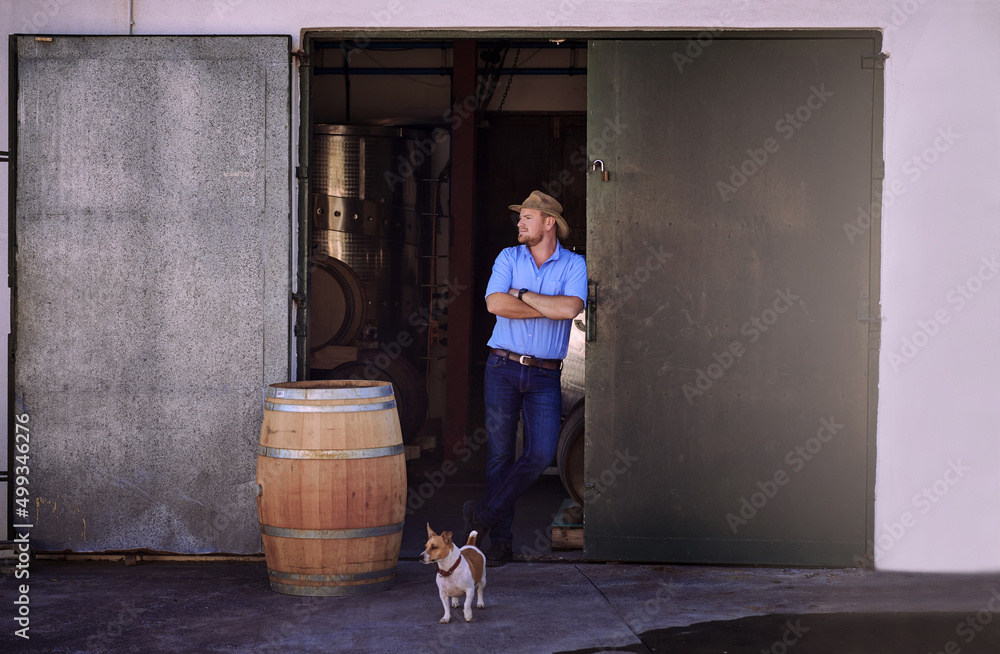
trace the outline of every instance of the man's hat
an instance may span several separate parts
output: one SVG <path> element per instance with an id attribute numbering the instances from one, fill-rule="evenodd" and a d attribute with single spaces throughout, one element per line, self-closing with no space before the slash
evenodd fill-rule
<path id="1" fill-rule="evenodd" d="M 552 216 L 556 219 L 557 227 L 557 236 L 561 239 L 565 239 L 571 231 L 566 221 L 561 215 L 563 208 L 561 204 L 552 197 L 535 189 L 522 204 L 514 205 L 510 205 L 509 209 L 519 211 L 523 208 L 535 209 Z"/>

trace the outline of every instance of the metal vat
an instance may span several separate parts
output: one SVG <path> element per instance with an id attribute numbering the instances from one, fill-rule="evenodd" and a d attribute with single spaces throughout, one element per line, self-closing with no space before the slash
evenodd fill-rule
<path id="1" fill-rule="evenodd" d="M 419 368 L 420 354 L 415 329 L 421 303 L 418 280 L 421 221 L 429 212 L 428 185 L 421 183 L 429 176 L 431 155 L 436 145 L 429 132 L 405 128 L 337 125 L 317 125 L 314 130 L 310 175 L 313 262 L 319 264 L 331 256 L 347 264 L 363 283 L 367 302 L 364 312 L 365 322 L 360 338 L 370 346 L 386 344 Z M 337 309 L 314 303 L 311 309 L 314 313 Z"/>

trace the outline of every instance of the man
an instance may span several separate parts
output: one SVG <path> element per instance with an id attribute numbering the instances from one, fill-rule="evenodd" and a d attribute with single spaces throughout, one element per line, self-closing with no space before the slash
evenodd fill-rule
<path id="1" fill-rule="evenodd" d="M 466 502 L 462 509 L 467 535 L 473 529 L 484 535 L 489 531 L 491 544 L 487 554 L 488 565 L 499 566 L 511 560 L 513 508 L 517 499 L 541 474 L 555 457 L 561 420 L 561 366 L 567 351 L 572 321 L 584 307 L 587 293 L 587 275 L 584 257 L 564 249 L 558 242 L 570 233 L 559 201 L 537 190 L 521 204 L 508 207 L 519 212 L 518 231 L 519 246 L 504 249 L 496 259 L 486 293 L 487 309 L 498 318 L 489 344 L 490 350 L 484 378 L 488 439 L 486 492 L 480 500 Z M 516 434 L 519 415 L 524 417 L 524 453 L 515 461 Z"/>

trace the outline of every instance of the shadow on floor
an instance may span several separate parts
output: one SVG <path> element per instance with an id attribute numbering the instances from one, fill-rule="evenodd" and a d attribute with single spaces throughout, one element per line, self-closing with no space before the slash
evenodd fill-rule
<path id="1" fill-rule="evenodd" d="M 446 462 L 426 457 L 408 462 L 407 469 L 408 483 L 407 510 L 400 555 L 402 560 L 415 560 L 424 549 L 427 522 L 438 532 L 449 530 L 459 536 L 463 529 L 461 508 L 465 501 L 479 498 L 485 490 L 485 473 L 474 466 L 454 469 Z M 582 550 L 553 551 L 551 547 L 551 524 L 554 516 L 569 495 L 557 474 L 546 474 L 541 476 L 516 504 L 513 528 L 515 560 L 535 561 L 546 560 L 582 560 Z"/>
<path id="2" fill-rule="evenodd" d="M 639 634 L 642 643 L 611 649 L 600 647 L 575 650 L 559 654 L 594 654 L 611 651 L 692 654 L 745 654 L 799 652 L 811 654 L 891 654 L 907 652 L 964 654 L 1000 652 L 1000 629 L 988 629 L 995 615 L 985 610 L 977 614 L 959 613 L 868 613 L 784 614 L 746 617 L 734 620 L 703 622 L 687 626 L 647 631 Z M 950 640 L 941 634 L 952 635 Z"/>

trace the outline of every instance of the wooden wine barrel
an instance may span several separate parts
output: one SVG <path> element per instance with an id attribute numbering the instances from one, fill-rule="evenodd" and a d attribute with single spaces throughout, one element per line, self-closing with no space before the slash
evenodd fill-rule
<path id="1" fill-rule="evenodd" d="M 401 434 L 392 387 L 390 383 L 375 381 L 308 381 L 274 384 L 268 387 L 257 459 L 258 512 L 270 584 L 275 591 L 294 595 L 341 596 L 373 592 L 389 588 L 394 581 L 405 515 L 406 474 Z"/>
<path id="2" fill-rule="evenodd" d="M 349 265 L 335 258 L 329 257 L 322 260 L 315 260 L 310 267 L 310 306 L 308 324 L 308 332 L 310 339 L 310 351 L 316 353 L 327 347 L 350 344 L 358 337 L 363 327 L 367 310 L 367 298 L 363 282 Z"/>
<path id="3" fill-rule="evenodd" d="M 580 506 L 584 506 L 584 483 L 585 463 L 584 456 L 585 434 L 585 401 L 581 398 L 572 408 L 561 426 L 557 450 L 557 461 L 560 477 L 564 487 L 570 495 Z"/>

